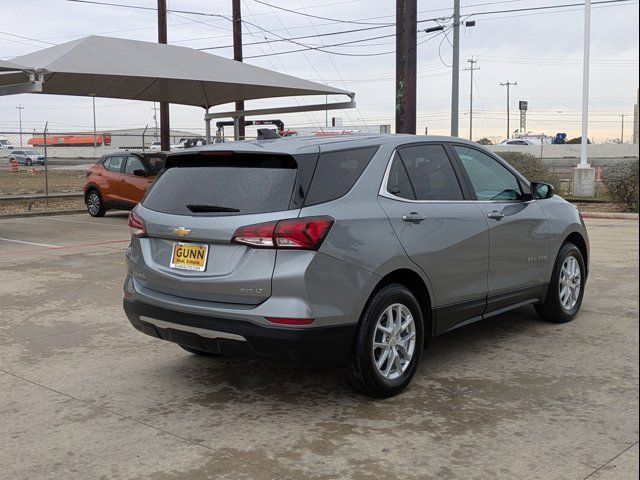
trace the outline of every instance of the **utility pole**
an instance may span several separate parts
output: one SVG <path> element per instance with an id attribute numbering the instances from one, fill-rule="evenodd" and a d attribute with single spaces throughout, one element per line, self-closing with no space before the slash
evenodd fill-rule
<path id="1" fill-rule="evenodd" d="M 480 67 L 475 67 L 479 60 L 474 60 L 473 57 L 466 61 L 470 64 L 470 67 L 465 68 L 465 71 L 470 71 L 470 103 L 469 126 L 469 140 L 473 141 L 473 88 L 474 84 L 473 77 L 473 72 L 480 69 Z"/>
<path id="2" fill-rule="evenodd" d="M 19 129 L 20 147 L 24 146 L 23 145 L 22 130 L 22 122 L 21 113 L 24 108 L 22 105 L 19 105 L 14 108 L 18 109 L 19 115 Z"/>
<path id="3" fill-rule="evenodd" d="M 506 137 L 507 141 L 509 139 L 511 134 L 510 131 L 510 87 L 513 86 L 517 86 L 517 82 L 511 82 L 507 81 L 506 83 L 500 83 L 501 86 L 506 86 L 507 88 L 507 94 L 506 98 L 507 104 L 506 108 L 507 118 L 507 133 Z"/>
<path id="4" fill-rule="evenodd" d="M 626 115 L 627 114 L 621 114 L 621 130 L 620 143 L 623 144 L 624 142 L 624 119 Z"/>
<path id="5" fill-rule="evenodd" d="M 170 135 L 169 102 L 160 102 L 160 127 L 161 149 L 164 151 L 170 151 Z M 158 43 L 167 44 L 167 23 L 166 0 L 157 0 L 158 18 Z"/>
<path id="6" fill-rule="evenodd" d="M 451 136 L 456 137 L 459 135 L 459 74 L 460 63 L 459 54 L 460 32 L 460 0 L 454 0 L 453 27 L 453 49 L 452 72 L 451 112 Z"/>
<path id="7" fill-rule="evenodd" d="M 232 23 L 233 27 L 233 42 L 234 60 L 241 62 L 243 61 L 243 49 L 242 30 L 241 7 L 240 0 L 232 0 L 232 13 L 233 19 Z M 245 117 L 236 117 L 234 120 L 234 140 L 245 139 Z M 236 101 L 235 105 L 236 111 L 244 110 L 244 101 Z"/>
<path id="8" fill-rule="evenodd" d="M 417 39 L 417 0 L 396 0 L 396 100 L 395 104 L 396 110 L 396 133 L 403 133 L 416 134 L 416 61 Z"/>

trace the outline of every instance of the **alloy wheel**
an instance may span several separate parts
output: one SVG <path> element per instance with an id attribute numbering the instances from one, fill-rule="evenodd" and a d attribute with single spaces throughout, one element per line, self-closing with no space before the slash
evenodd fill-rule
<path id="1" fill-rule="evenodd" d="M 574 308 L 578 301 L 581 289 L 581 273 L 580 266 L 577 260 L 574 256 L 567 256 L 564 261 L 561 269 L 558 288 L 559 288 L 560 301 L 564 310 L 568 312 Z"/>
<path id="2" fill-rule="evenodd" d="M 100 209 L 100 199 L 97 193 L 93 192 L 87 197 L 87 207 L 89 211 L 89 213 L 93 216 L 97 215 Z"/>
<path id="3" fill-rule="evenodd" d="M 375 366 L 379 374 L 387 380 L 394 380 L 401 376 L 407 369 L 411 363 L 416 345 L 416 331 L 415 322 L 410 310 L 404 304 L 396 303 L 386 308 L 377 320 L 373 338 L 372 353 Z"/>

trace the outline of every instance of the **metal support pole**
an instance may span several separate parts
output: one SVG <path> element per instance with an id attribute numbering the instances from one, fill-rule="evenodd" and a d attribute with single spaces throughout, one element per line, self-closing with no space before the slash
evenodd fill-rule
<path id="1" fill-rule="evenodd" d="M 19 105 L 14 108 L 18 109 L 19 115 L 19 133 L 20 143 L 20 147 L 23 147 L 23 143 L 22 126 L 22 122 L 21 113 L 24 108 L 23 106 Z"/>
<path id="2" fill-rule="evenodd" d="M 93 119 L 93 133 L 94 155 L 94 159 L 96 158 L 97 144 L 97 135 L 96 120 L 95 99 L 95 93 L 92 97 Z"/>
<path id="3" fill-rule="evenodd" d="M 233 40 L 234 60 L 241 62 L 243 61 L 243 50 L 241 8 L 240 0 L 232 0 L 233 34 Z M 246 135 L 245 130 L 245 117 L 240 117 L 234 125 L 234 136 L 235 140 L 244 139 Z M 244 101 L 238 101 L 235 103 L 237 111 L 245 110 Z"/>
<path id="4" fill-rule="evenodd" d="M 47 138 L 48 122 L 46 122 L 43 134 L 44 148 L 45 166 L 44 164 L 45 176 L 45 194 L 46 204 L 49 205 L 49 197 L 48 174 L 48 159 Z"/>
<path id="5" fill-rule="evenodd" d="M 206 143 L 207 145 L 211 144 L 211 119 L 206 116 L 209 112 L 209 108 L 206 109 L 205 122 L 205 137 Z"/>
<path id="6" fill-rule="evenodd" d="M 453 33 L 453 49 L 452 72 L 451 112 L 451 136 L 457 137 L 459 134 L 459 75 L 460 61 L 459 57 L 460 29 L 460 0 L 454 0 Z"/>
<path id="7" fill-rule="evenodd" d="M 416 62 L 417 40 L 417 0 L 396 0 L 396 129 L 396 133 L 416 134 Z"/>
<path id="8" fill-rule="evenodd" d="M 160 102 L 160 127 L 161 149 L 165 151 L 170 151 L 170 116 L 169 103 L 167 102 Z M 158 43 L 167 44 L 167 23 L 166 0 L 157 0 L 158 18 Z"/>
<path id="9" fill-rule="evenodd" d="M 580 167 L 588 167 L 588 118 L 589 96 L 589 72 L 590 50 L 590 26 L 591 4 L 591 0 L 585 0 L 584 23 L 583 72 L 582 113 L 581 155 Z"/>
<path id="10" fill-rule="evenodd" d="M 624 122 L 625 114 L 621 114 L 621 132 L 620 143 L 623 144 L 624 142 Z"/>

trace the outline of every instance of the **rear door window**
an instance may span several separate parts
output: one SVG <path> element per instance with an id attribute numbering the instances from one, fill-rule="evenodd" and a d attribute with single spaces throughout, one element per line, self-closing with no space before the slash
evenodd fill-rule
<path id="1" fill-rule="evenodd" d="M 320 153 L 310 188 L 303 205 L 308 206 L 326 202 L 337 199 L 345 195 L 355 184 L 379 148 L 378 146 L 369 147 Z"/>
<path id="2" fill-rule="evenodd" d="M 147 208 L 164 213 L 184 215 L 238 215 L 263 213 L 288 210 L 296 182 L 297 164 L 293 157 L 286 155 L 254 154 L 233 154 L 210 156 L 197 154 L 185 155 L 167 160 L 167 166 L 158 177 L 142 203 Z"/>
<path id="3" fill-rule="evenodd" d="M 140 158 L 136 156 L 128 156 L 127 159 L 125 169 L 125 174 L 133 175 L 136 170 L 141 170 L 146 171 L 146 170 Z"/>
<path id="4" fill-rule="evenodd" d="M 451 162 L 442 145 L 416 145 L 399 149 L 397 154 L 400 158 L 408 176 L 408 180 L 416 200 L 463 200 L 463 194 Z M 406 196 L 403 198 L 412 198 Z"/>

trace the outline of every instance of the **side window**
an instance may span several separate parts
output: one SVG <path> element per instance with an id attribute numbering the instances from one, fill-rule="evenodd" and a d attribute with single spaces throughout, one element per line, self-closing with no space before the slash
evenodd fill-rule
<path id="1" fill-rule="evenodd" d="M 395 196 L 411 200 L 415 200 L 416 198 L 405 168 L 398 154 L 396 153 L 389 172 L 389 176 L 387 186 L 387 191 Z"/>
<path id="2" fill-rule="evenodd" d="M 142 162 L 139 157 L 135 156 L 128 156 L 126 161 L 125 172 L 123 173 L 133 175 L 135 170 L 146 170 Z"/>
<path id="3" fill-rule="evenodd" d="M 327 202 L 342 197 L 353 187 L 377 151 L 379 146 L 369 147 L 320 153 L 317 164 L 304 205 L 307 206 Z"/>
<path id="4" fill-rule="evenodd" d="M 112 156 L 106 161 L 105 161 L 104 165 L 106 169 L 112 172 L 120 173 L 121 171 L 122 164 L 123 160 L 123 156 Z"/>
<path id="5" fill-rule="evenodd" d="M 416 145 L 399 149 L 398 154 L 406 171 L 410 185 L 417 200 L 463 200 L 463 194 L 450 160 L 447 155 L 442 145 Z"/>
<path id="6" fill-rule="evenodd" d="M 476 194 L 478 200 L 490 200 L 511 201 L 523 199 L 521 188 L 516 176 L 492 157 L 478 150 L 461 146 L 454 146 L 457 153 L 469 177 Z"/>

